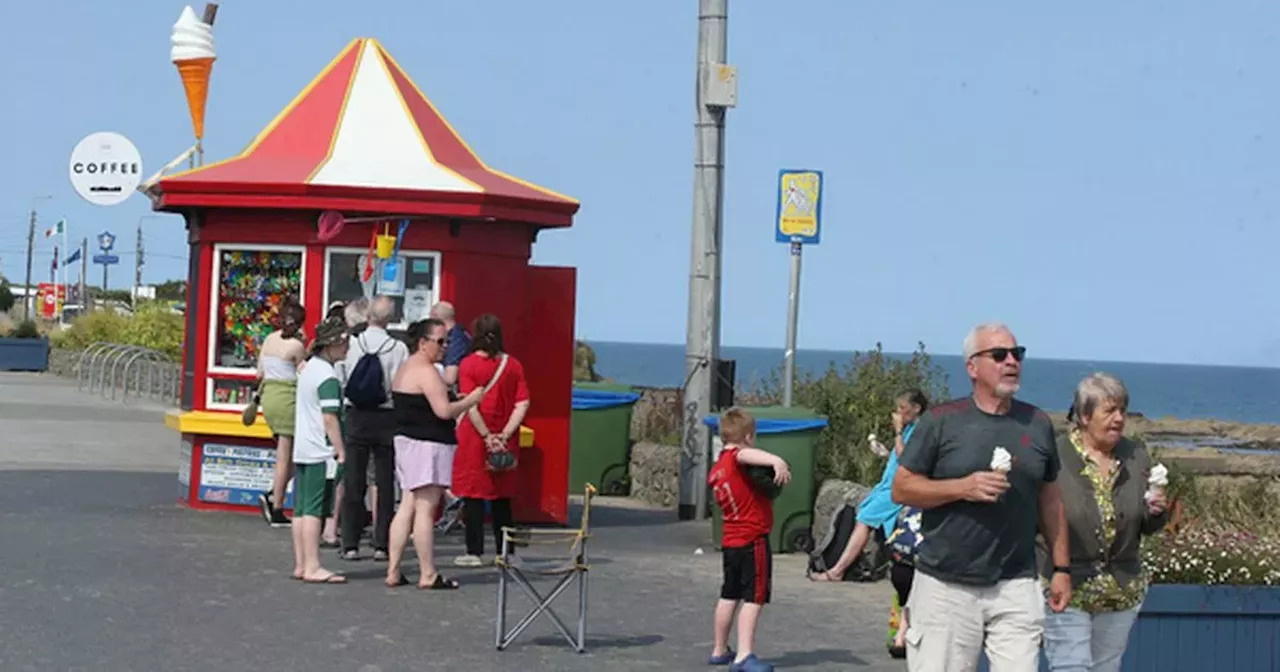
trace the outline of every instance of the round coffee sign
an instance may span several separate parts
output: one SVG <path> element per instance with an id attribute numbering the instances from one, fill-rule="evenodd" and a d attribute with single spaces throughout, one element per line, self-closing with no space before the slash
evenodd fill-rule
<path id="1" fill-rule="evenodd" d="M 87 201 L 96 205 L 110 206 L 123 202 L 135 191 L 142 179 L 142 160 L 136 147 L 129 139 L 115 132 L 98 132 L 87 136 L 78 143 L 71 155 L 69 169 L 70 180 L 77 193 Z"/>

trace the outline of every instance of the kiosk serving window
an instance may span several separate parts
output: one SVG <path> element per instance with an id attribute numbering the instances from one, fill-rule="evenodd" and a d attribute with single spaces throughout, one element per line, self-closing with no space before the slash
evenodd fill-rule
<path id="1" fill-rule="evenodd" d="M 223 370 L 229 373 L 252 374 L 256 366 L 259 347 L 267 335 L 274 330 L 279 308 L 287 295 L 301 298 L 304 270 L 303 249 L 299 247 L 267 246 L 215 247 L 216 302 L 213 308 L 211 371 Z M 243 402 L 239 384 L 214 380 L 215 402 L 226 403 Z"/>
<path id="2" fill-rule="evenodd" d="M 426 318 L 431 306 L 437 301 L 440 271 L 440 255 L 436 252 L 401 252 L 393 264 L 374 259 L 374 267 L 366 274 L 369 251 L 352 248 L 330 248 L 327 253 L 324 305 L 328 306 L 335 301 L 347 302 L 360 297 L 381 294 L 389 296 L 396 305 L 390 328 L 400 330 L 407 328 L 410 323 Z"/>

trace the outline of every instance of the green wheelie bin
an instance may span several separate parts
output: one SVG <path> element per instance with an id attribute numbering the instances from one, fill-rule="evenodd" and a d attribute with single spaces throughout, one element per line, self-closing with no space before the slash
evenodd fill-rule
<path id="1" fill-rule="evenodd" d="M 820 434 L 828 424 L 826 419 L 808 408 L 769 406 L 765 407 L 743 407 L 756 418 L 756 447 L 778 455 L 788 463 L 792 478 L 773 501 L 774 524 L 769 544 L 775 553 L 811 552 L 814 542 L 811 531 L 816 490 L 816 453 Z M 722 513 L 712 497 L 708 496 L 712 512 L 713 545 L 720 550 L 722 523 Z M 703 420 L 711 429 L 717 457 L 719 455 L 719 416 L 708 416 Z"/>
<path id="2" fill-rule="evenodd" d="M 602 495 L 626 495 L 629 490 L 630 431 L 634 405 L 641 398 L 630 386 L 594 383 L 578 383 L 572 392 L 569 492 L 581 492 L 588 482 L 592 483 Z"/>

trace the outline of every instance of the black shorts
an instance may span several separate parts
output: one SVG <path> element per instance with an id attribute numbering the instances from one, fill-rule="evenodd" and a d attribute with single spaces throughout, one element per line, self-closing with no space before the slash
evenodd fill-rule
<path id="1" fill-rule="evenodd" d="M 914 566 L 898 562 L 894 562 L 890 569 L 890 577 L 892 585 L 897 593 L 899 606 L 904 607 L 908 600 L 915 572 Z"/>
<path id="2" fill-rule="evenodd" d="M 770 601 L 772 582 L 772 553 L 767 536 L 761 536 L 745 547 L 726 547 L 722 549 L 723 563 L 723 582 L 720 595 L 722 599 L 747 602 L 764 605 Z"/>

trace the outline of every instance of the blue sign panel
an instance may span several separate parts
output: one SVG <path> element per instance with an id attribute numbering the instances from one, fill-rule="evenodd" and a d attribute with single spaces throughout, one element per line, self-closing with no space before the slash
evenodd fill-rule
<path id="1" fill-rule="evenodd" d="M 94 264 L 109 265 L 113 265 L 118 264 L 120 260 L 118 256 L 109 254 L 100 254 L 93 256 L 92 260 Z"/>
<path id="2" fill-rule="evenodd" d="M 114 247 L 114 243 L 116 239 L 115 235 L 108 231 L 104 231 L 98 235 L 97 239 L 100 249 L 105 253 L 111 252 Z"/>

